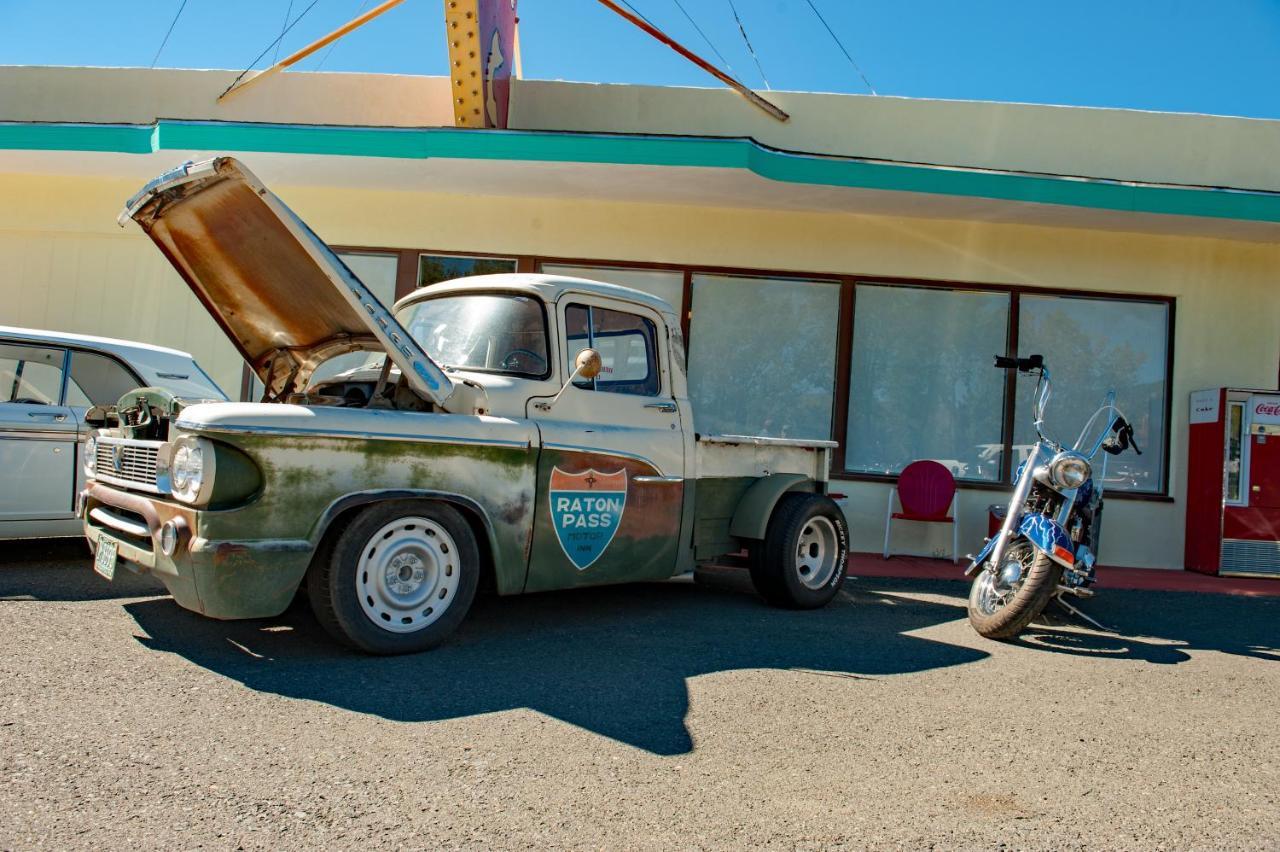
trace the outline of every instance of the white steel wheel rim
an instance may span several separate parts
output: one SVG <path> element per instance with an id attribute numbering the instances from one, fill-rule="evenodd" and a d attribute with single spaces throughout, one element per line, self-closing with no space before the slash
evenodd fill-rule
<path id="1" fill-rule="evenodd" d="M 815 516 L 808 519 L 801 528 L 795 555 L 795 566 L 800 583 L 809 589 L 820 589 L 830 581 L 838 563 L 838 539 L 835 526 L 831 520 L 822 516 Z"/>
<path id="2" fill-rule="evenodd" d="M 459 585 L 460 565 L 458 549 L 452 536 L 437 522 L 422 517 L 407 516 L 386 524 L 367 540 L 361 552 L 355 576 L 356 590 L 362 611 L 378 628 L 396 633 L 410 633 L 423 629 L 438 620 L 451 606 Z"/>

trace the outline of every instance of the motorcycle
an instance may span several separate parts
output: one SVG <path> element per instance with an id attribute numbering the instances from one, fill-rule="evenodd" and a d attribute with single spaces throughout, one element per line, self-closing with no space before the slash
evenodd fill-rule
<path id="1" fill-rule="evenodd" d="M 1022 358 L 995 357 L 996 368 L 1038 375 L 1031 413 L 1039 440 L 1016 473 L 1013 493 L 1000 531 L 989 539 L 965 571 L 965 577 L 976 576 L 970 589 L 967 618 L 980 635 L 997 640 L 1017 637 L 1055 598 L 1070 611 L 1092 622 L 1062 596 L 1091 597 L 1101 530 L 1103 489 L 1108 458 L 1131 448 L 1140 456 L 1131 425 L 1116 405 L 1114 390 L 1108 392 L 1102 405 L 1088 421 L 1070 450 L 1044 433 L 1044 414 L 1051 395 L 1051 376 L 1040 354 Z M 1090 447 L 1085 443 L 1100 417 L 1107 422 Z M 1095 469 L 1095 460 L 1102 453 L 1100 469 Z"/>

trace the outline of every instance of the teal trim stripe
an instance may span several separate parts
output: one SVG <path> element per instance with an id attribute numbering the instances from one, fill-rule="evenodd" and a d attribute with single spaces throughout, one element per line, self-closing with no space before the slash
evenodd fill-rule
<path id="1" fill-rule="evenodd" d="M 745 138 L 678 137 L 424 128 L 418 129 L 289 125 L 161 120 L 152 126 L 0 123 L 0 149 L 109 152 L 137 154 L 177 151 L 259 152 L 414 159 L 440 158 L 739 169 L 777 182 L 1000 200 L 1106 210 L 1280 223 L 1280 193 L 1157 185 L 873 161 L 777 151 Z"/>

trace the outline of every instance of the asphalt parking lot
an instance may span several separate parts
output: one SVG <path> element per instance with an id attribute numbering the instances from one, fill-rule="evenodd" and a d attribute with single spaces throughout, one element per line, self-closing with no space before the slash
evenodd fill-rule
<path id="1" fill-rule="evenodd" d="M 430 654 L 377 660 L 336 649 L 302 606 L 270 621 L 218 623 L 181 611 L 151 581 L 121 572 L 113 585 L 94 576 L 78 543 L 3 545 L 0 567 L 0 848 L 280 848 L 777 847 L 1262 848 L 1280 845 L 1280 598 L 1113 591 L 1088 604 L 1091 615 L 1123 629 L 1114 636 L 1055 621 L 1013 645 L 978 638 L 965 623 L 961 582 L 851 579 L 833 607 L 801 614 L 768 609 L 734 576 L 480 601 L 454 642 Z"/>

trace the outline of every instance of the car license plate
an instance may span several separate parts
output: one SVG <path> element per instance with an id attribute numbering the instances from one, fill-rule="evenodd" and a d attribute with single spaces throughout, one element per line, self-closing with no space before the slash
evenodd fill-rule
<path id="1" fill-rule="evenodd" d="M 109 581 L 113 579 L 117 561 L 118 545 L 116 541 L 104 537 L 99 539 L 94 564 L 94 570 L 103 577 Z"/>

